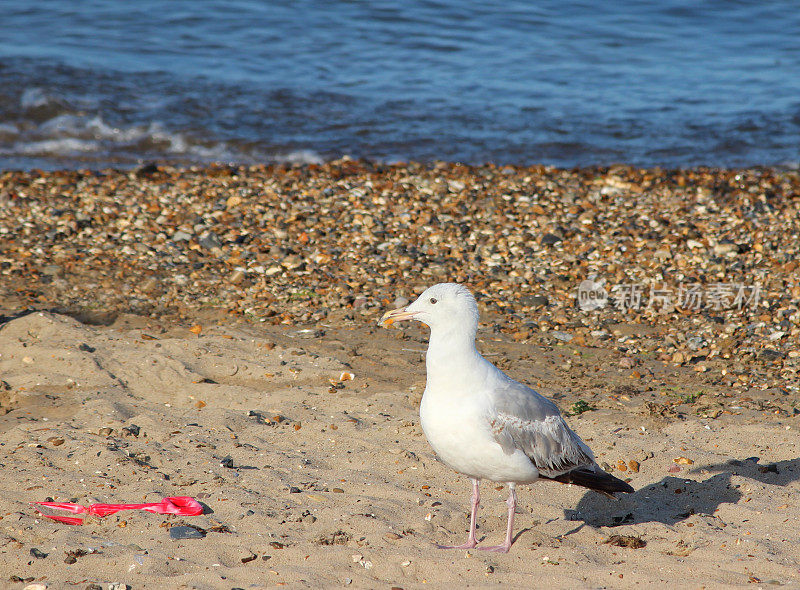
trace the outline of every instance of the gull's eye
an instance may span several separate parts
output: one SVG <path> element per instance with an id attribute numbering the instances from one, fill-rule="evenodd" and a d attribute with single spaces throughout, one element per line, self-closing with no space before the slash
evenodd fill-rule
<path id="1" fill-rule="evenodd" d="M 429 300 L 431 304 L 435 304 L 437 303 L 437 299 L 435 298 L 430 298 L 430 300 Z"/>

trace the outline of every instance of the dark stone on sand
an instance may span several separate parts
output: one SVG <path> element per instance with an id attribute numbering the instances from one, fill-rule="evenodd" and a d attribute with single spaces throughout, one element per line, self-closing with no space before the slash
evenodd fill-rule
<path id="1" fill-rule="evenodd" d="M 549 304 L 549 300 L 547 296 L 541 295 L 525 295 L 520 300 L 520 304 L 531 307 L 545 307 Z"/>
<path id="2" fill-rule="evenodd" d="M 208 234 L 202 237 L 198 240 L 198 244 L 202 247 L 209 250 L 221 246 L 221 242 L 215 233 L 208 232 Z"/>
<path id="3" fill-rule="evenodd" d="M 45 559 L 48 555 L 49 554 L 43 552 L 37 548 L 31 548 L 30 551 L 31 555 L 37 559 Z"/>
<path id="4" fill-rule="evenodd" d="M 79 350 L 86 352 L 91 353 L 95 352 L 96 348 L 92 347 L 85 343 L 83 343 L 78 346 Z"/>
<path id="5" fill-rule="evenodd" d="M 180 526 L 174 526 L 169 529 L 170 538 L 174 540 L 193 539 L 204 538 L 204 533 L 192 527 L 179 525 Z"/>
<path id="6" fill-rule="evenodd" d="M 781 359 L 785 357 L 785 353 L 784 352 L 771 349 L 764 349 L 759 353 L 759 357 L 763 360 L 770 361 Z"/>
<path id="7" fill-rule="evenodd" d="M 138 437 L 140 433 L 140 427 L 134 423 L 122 428 L 123 434 L 127 434 L 136 437 Z"/>
<path id="8" fill-rule="evenodd" d="M 151 162 L 143 165 L 136 169 L 134 173 L 138 177 L 143 177 L 155 174 L 159 172 L 158 164 Z"/>
<path id="9" fill-rule="evenodd" d="M 645 540 L 639 537 L 628 535 L 623 535 L 613 534 L 603 543 L 621 547 L 625 547 L 637 549 L 645 547 L 647 543 Z"/>
<path id="10" fill-rule="evenodd" d="M 220 461 L 220 465 L 227 468 L 233 468 L 234 466 L 234 462 L 231 456 L 230 455 L 223 457 Z"/>
<path id="11" fill-rule="evenodd" d="M 551 233 L 547 233 L 542 236 L 541 240 L 541 244 L 551 246 L 557 244 L 563 240 L 561 237 Z"/>

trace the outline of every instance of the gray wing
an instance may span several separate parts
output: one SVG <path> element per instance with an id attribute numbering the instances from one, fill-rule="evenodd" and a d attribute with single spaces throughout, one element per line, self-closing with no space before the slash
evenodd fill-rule
<path id="1" fill-rule="evenodd" d="M 512 453 L 517 449 L 523 451 L 544 477 L 554 477 L 581 467 L 591 467 L 596 464 L 591 450 L 568 426 L 562 417 L 556 405 L 530 388 L 506 377 L 505 383 L 498 384 L 494 391 L 493 408 L 490 422 L 495 439 L 506 453 Z"/>

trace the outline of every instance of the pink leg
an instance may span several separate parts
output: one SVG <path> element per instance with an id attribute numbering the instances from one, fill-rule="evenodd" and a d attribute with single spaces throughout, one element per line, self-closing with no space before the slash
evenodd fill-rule
<path id="1" fill-rule="evenodd" d="M 503 545 L 484 547 L 477 548 L 481 550 L 505 553 L 509 551 L 513 541 L 513 528 L 516 503 L 516 495 L 514 483 L 509 483 L 510 493 L 507 501 L 508 509 L 508 521 L 505 541 Z"/>
<path id="2" fill-rule="evenodd" d="M 473 487 L 473 491 L 471 501 L 472 506 L 470 520 L 470 529 L 467 542 L 458 546 L 448 546 L 438 545 L 437 547 L 441 549 L 470 549 L 475 548 L 477 544 L 476 533 L 476 528 L 477 510 L 480 503 L 479 483 L 479 479 L 472 479 Z"/>

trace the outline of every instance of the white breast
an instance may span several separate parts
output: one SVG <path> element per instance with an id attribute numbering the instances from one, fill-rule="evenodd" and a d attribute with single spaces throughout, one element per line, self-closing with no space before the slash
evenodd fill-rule
<path id="1" fill-rule="evenodd" d="M 491 432 L 489 400 L 461 391 L 448 391 L 438 387 L 434 393 L 426 388 L 420 408 L 421 424 L 429 443 L 443 462 L 455 470 L 471 477 L 495 481 L 529 483 L 538 479 L 539 473 L 531 461 L 518 448 L 506 453 Z"/>

